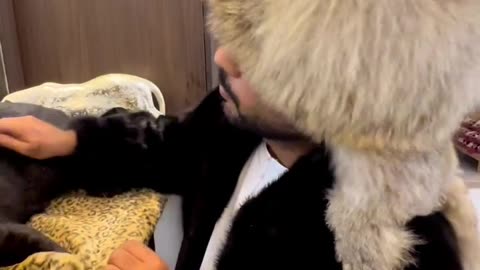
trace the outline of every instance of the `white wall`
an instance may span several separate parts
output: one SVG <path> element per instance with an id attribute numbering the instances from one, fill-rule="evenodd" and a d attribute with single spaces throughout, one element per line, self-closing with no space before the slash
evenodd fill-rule
<path id="1" fill-rule="evenodd" d="M 170 269 L 175 269 L 176 264 L 183 238 L 182 214 L 181 201 L 180 196 L 168 196 L 168 200 L 158 223 L 154 234 L 155 240 L 155 250 L 160 257 L 166 262 Z"/>

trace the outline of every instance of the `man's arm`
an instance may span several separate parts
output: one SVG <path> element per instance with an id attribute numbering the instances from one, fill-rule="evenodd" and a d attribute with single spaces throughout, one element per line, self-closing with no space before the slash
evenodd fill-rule
<path id="1" fill-rule="evenodd" d="M 164 193 L 173 193 L 180 194 L 189 180 L 183 172 L 193 170 L 189 167 L 193 164 L 187 155 L 187 147 L 192 145 L 186 132 L 189 128 L 188 123 L 184 123 L 173 117 L 161 116 L 157 118 L 146 112 L 130 113 L 125 111 L 105 115 L 99 118 L 91 117 L 76 119 L 72 122 L 71 128 L 75 133 L 77 142 L 73 152 L 69 157 L 69 180 L 74 187 L 96 192 L 124 191 L 133 188 L 151 188 Z"/>
<path id="2" fill-rule="evenodd" d="M 156 118 L 145 112 L 130 113 L 118 112 L 99 117 L 89 117 L 76 119 L 72 122 L 71 130 L 63 131 L 32 117 L 0 119 L 0 145 L 34 158 L 43 159 L 61 156 L 68 156 L 69 166 L 71 185 L 97 191 L 107 191 L 132 188 L 152 188 L 160 192 L 182 194 L 192 180 L 202 157 L 202 151 L 208 147 L 208 141 L 212 142 L 212 134 L 221 133 L 222 125 L 226 125 L 224 119 L 220 96 L 217 92 L 213 92 L 201 102 L 199 106 L 182 120 L 172 117 L 163 116 Z"/>
<path id="3" fill-rule="evenodd" d="M 182 119 L 166 116 L 155 118 L 150 114 L 145 112 L 129 113 L 125 112 L 109 113 L 99 118 L 88 117 L 74 120 L 71 125 L 77 136 L 77 145 L 72 156 L 74 167 L 79 173 L 75 178 L 77 183 L 88 190 L 98 191 L 123 190 L 131 188 L 152 188 L 163 193 L 183 194 L 191 186 L 191 182 L 199 178 L 199 171 L 201 160 L 206 157 L 203 153 L 213 141 L 213 134 L 221 133 L 224 126 L 228 124 L 225 120 L 221 103 L 221 98 L 216 91 L 208 96 L 191 112 Z"/>

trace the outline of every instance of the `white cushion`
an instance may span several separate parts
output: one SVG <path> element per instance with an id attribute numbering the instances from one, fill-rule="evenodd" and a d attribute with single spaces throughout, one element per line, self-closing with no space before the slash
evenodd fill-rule
<path id="1" fill-rule="evenodd" d="M 108 74 L 96 78 L 84 83 L 78 84 L 62 84 L 49 82 L 10 94 L 3 99 L 3 101 L 30 103 L 61 110 L 71 116 L 94 115 L 99 115 L 112 108 L 119 107 L 135 111 L 139 110 L 148 111 L 156 117 L 165 113 L 165 104 L 163 96 L 159 88 L 150 81 L 136 76 L 121 74 Z M 155 108 L 152 95 L 156 98 L 160 109 Z"/>

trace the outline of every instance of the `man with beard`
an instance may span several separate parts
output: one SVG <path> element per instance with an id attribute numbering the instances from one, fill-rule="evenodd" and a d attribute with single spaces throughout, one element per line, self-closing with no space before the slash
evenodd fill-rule
<path id="1" fill-rule="evenodd" d="M 449 1 L 323 1 L 210 0 L 210 26 L 220 45 L 214 58 L 221 70 L 219 88 L 211 92 L 184 120 L 162 115 L 157 119 L 146 113 L 119 113 L 98 118 L 84 118 L 73 121 L 71 131 L 62 131 L 31 117 L 0 120 L 0 145 L 38 159 L 70 155 L 83 169 L 81 175 L 71 178 L 104 189 L 115 186 L 152 188 L 160 192 L 178 194 L 183 197 L 184 239 L 177 266 L 178 270 L 291 269 L 328 269 L 377 270 L 412 269 L 480 270 L 474 212 L 462 182 L 455 175 L 457 165 L 450 138 L 462 116 L 479 101 L 478 92 L 470 86 L 480 67 L 480 22 L 476 19 L 480 11 L 477 0 Z M 163 261 L 139 243 L 127 243 L 111 256 L 109 269 L 165 269 Z M 89 183 L 88 171 L 104 174 L 103 182 Z"/>

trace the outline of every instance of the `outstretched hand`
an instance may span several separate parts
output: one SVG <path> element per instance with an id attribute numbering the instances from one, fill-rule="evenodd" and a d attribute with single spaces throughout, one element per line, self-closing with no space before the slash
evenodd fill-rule
<path id="1" fill-rule="evenodd" d="M 168 267 L 164 261 L 153 251 L 141 243 L 136 241 L 128 241 L 114 251 L 108 261 L 108 266 L 107 264 L 106 270 L 168 270 Z"/>
<path id="2" fill-rule="evenodd" d="M 0 147 L 4 147 L 29 157 L 37 159 L 44 159 L 61 156 L 65 156 L 73 153 L 77 143 L 76 133 L 73 131 L 64 131 L 48 123 L 31 116 L 24 117 L 4 118 L 0 119 Z"/>

